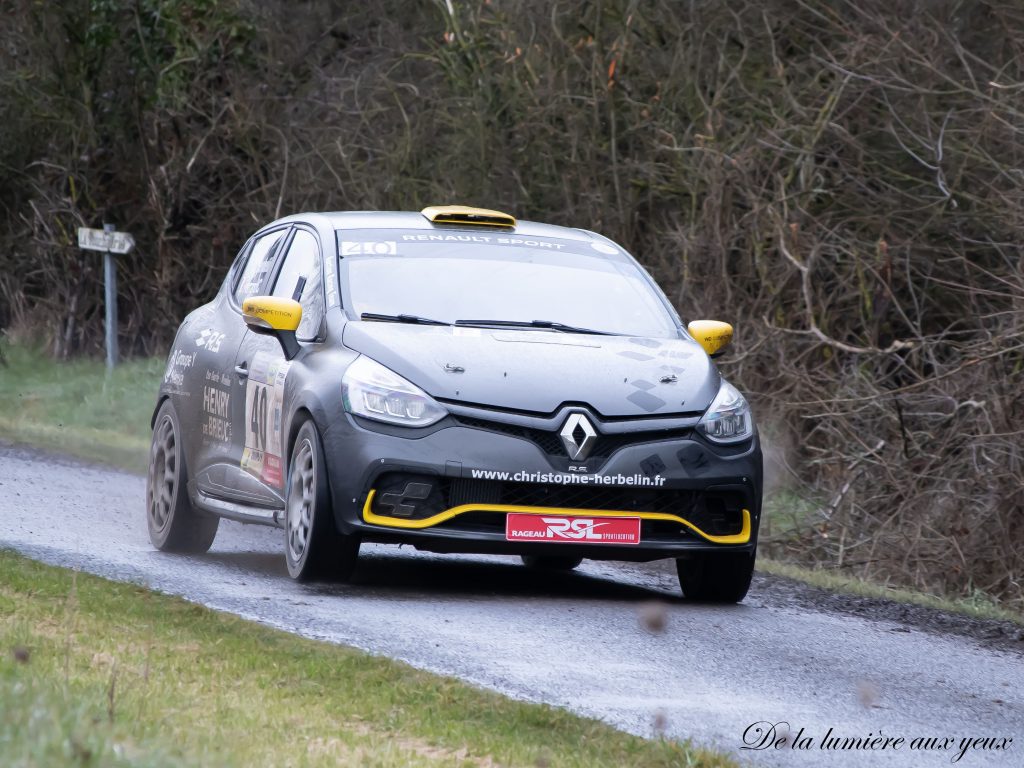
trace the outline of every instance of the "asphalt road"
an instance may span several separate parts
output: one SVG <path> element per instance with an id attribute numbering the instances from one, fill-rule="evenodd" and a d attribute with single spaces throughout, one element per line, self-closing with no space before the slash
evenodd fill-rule
<path id="1" fill-rule="evenodd" d="M 722 608 L 684 602 L 670 567 L 585 563 L 577 574 L 537 575 L 510 558 L 428 555 L 406 548 L 369 546 L 351 585 L 298 585 L 286 577 L 280 531 L 224 522 L 209 555 L 183 558 L 154 551 L 148 541 L 143 514 L 144 480 L 136 476 L 0 445 L 0 544 L 47 562 L 134 582 L 306 636 L 351 645 L 522 698 L 562 706 L 648 737 L 663 732 L 724 749 L 757 765 L 870 766 L 940 766 L 952 764 L 962 737 L 1012 737 L 1008 751 L 969 751 L 956 765 L 1024 765 L 1024 651 L 986 645 L 974 638 L 816 607 L 813 601 L 762 575 L 744 604 Z M 758 722 L 789 722 L 793 733 L 813 737 L 812 749 L 741 750 L 745 729 Z M 830 727 L 838 736 L 902 736 L 908 740 L 897 751 L 821 751 L 818 746 Z M 918 737 L 957 737 L 950 750 L 910 751 L 909 741 Z M 663 632 L 651 632 L 651 615 L 667 622 Z"/>

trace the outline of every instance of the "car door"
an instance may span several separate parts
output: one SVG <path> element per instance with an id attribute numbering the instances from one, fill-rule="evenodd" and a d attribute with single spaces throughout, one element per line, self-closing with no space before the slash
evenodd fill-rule
<path id="1" fill-rule="evenodd" d="M 194 465 L 194 476 L 197 489 L 203 496 L 249 503 L 254 497 L 240 484 L 241 468 L 242 437 L 238 433 L 239 413 L 244 406 L 239 400 L 244 398 L 244 378 L 240 384 L 235 368 L 238 350 L 248 331 L 241 313 L 241 305 L 245 298 L 259 294 L 269 282 L 274 265 L 291 229 L 288 225 L 259 235 L 252 240 L 234 271 L 234 277 L 221 301 L 217 302 L 209 323 L 196 328 L 195 344 L 200 351 L 200 360 L 195 372 L 197 378 L 195 410 L 198 414 L 198 431 L 201 435 L 199 458 Z"/>
<path id="2" fill-rule="evenodd" d="M 304 312 L 295 336 L 306 347 L 295 361 L 287 361 L 276 337 L 248 331 L 239 347 L 235 370 L 245 377 L 244 408 L 239 435 L 243 441 L 240 464 L 241 469 L 262 486 L 261 492 L 265 497 L 283 500 L 287 461 L 286 426 L 283 422 L 285 387 L 290 369 L 322 338 L 324 315 L 324 293 L 321 246 L 315 231 L 299 225 L 285 246 L 286 250 L 276 265 L 268 293 L 273 296 L 298 300 Z"/>

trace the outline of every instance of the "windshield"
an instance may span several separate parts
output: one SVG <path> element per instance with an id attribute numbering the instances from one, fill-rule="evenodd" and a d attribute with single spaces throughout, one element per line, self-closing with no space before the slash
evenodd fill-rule
<path id="1" fill-rule="evenodd" d="M 340 278 L 345 307 L 354 315 L 389 316 L 401 322 L 434 321 L 451 324 L 461 321 L 494 321 L 499 324 L 541 322 L 557 327 L 626 335 L 669 338 L 679 335 L 671 316 L 658 294 L 634 262 L 607 243 L 520 236 L 508 233 L 463 233 L 429 231 L 372 229 L 338 231 Z"/>

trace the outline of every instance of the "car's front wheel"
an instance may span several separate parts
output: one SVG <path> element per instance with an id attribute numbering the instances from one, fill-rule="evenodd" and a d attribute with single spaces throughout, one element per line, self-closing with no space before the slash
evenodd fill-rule
<path id="1" fill-rule="evenodd" d="M 582 558 L 569 557 L 563 556 L 539 555 L 521 555 L 522 562 L 528 567 L 543 570 L 566 571 L 570 571 L 578 567 L 582 562 Z"/>
<path id="2" fill-rule="evenodd" d="M 344 580 L 350 577 L 358 558 L 359 538 L 339 533 L 334 522 L 322 443 L 314 422 L 308 419 L 299 429 L 289 462 L 286 498 L 285 551 L 288 570 L 292 578 L 302 581 L 318 578 L 330 578 Z"/>
<path id="3" fill-rule="evenodd" d="M 742 601 L 748 591 L 752 578 L 755 560 L 755 552 L 703 552 L 693 554 L 686 558 L 677 559 L 677 569 L 680 585 L 685 597 L 697 601 L 723 603 L 736 603 Z"/>
<path id="4" fill-rule="evenodd" d="M 156 417 L 152 440 L 146 493 L 148 530 L 152 545 L 163 551 L 186 553 L 204 553 L 211 547 L 218 529 L 220 519 L 195 510 L 188 496 L 187 486 L 188 476 L 179 420 L 172 402 L 168 400 L 163 403 Z"/>

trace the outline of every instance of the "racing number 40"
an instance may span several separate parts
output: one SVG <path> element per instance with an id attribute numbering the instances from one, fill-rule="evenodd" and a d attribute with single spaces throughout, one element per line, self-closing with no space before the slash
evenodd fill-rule
<path id="1" fill-rule="evenodd" d="M 267 386 L 256 385 L 253 394 L 249 425 L 254 437 L 254 446 L 257 450 L 265 451 L 267 444 L 267 425 L 268 417 Z"/>

